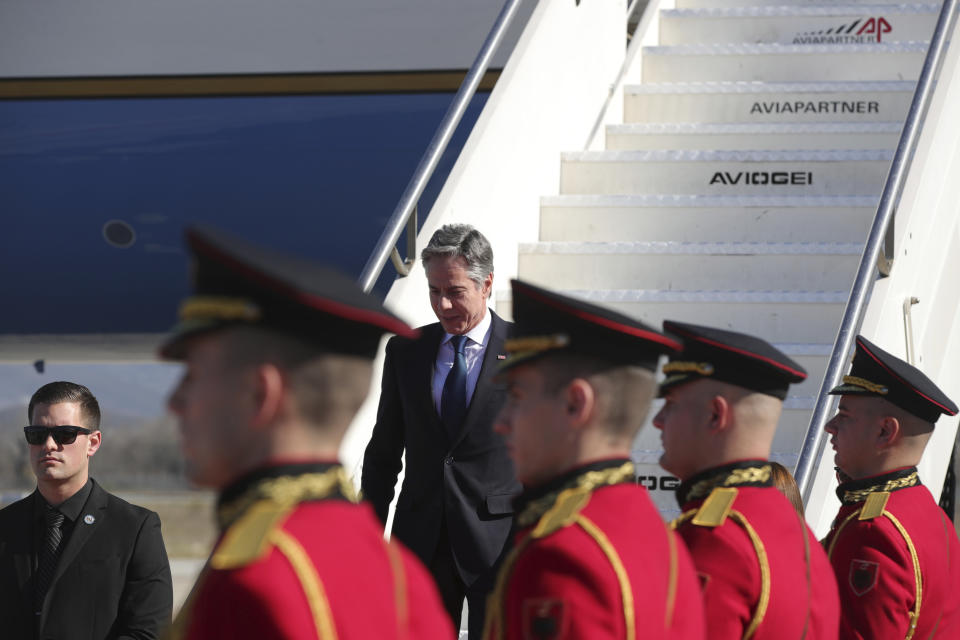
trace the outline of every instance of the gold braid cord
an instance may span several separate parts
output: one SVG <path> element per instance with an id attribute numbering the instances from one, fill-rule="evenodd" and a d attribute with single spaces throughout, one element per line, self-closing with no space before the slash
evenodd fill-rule
<path id="1" fill-rule="evenodd" d="M 669 630 L 672 626 L 675 607 L 678 578 L 678 554 L 676 537 L 671 528 L 665 528 L 665 532 L 668 540 L 669 564 L 669 569 L 665 621 L 664 628 Z"/>
<path id="2" fill-rule="evenodd" d="M 748 640 L 752 637 L 763 620 L 769 604 L 770 592 L 770 570 L 768 558 L 762 540 L 740 511 L 731 511 L 730 518 L 742 526 L 750 539 L 753 546 L 759 562 L 761 581 L 761 590 L 756 609 L 750 624 L 743 636 L 743 640 Z"/>
<path id="3" fill-rule="evenodd" d="M 286 517 L 291 509 L 301 502 L 326 498 L 337 491 L 351 500 L 355 499 L 354 488 L 342 467 L 336 465 L 325 472 L 278 477 L 260 481 L 238 498 L 218 508 L 217 517 L 221 530 L 225 531 L 224 538 L 212 554 L 166 636 L 167 640 L 177 640 L 185 636 L 191 618 L 195 598 L 211 569 L 225 569 L 234 568 L 254 559 L 265 549 L 264 542 L 277 548 L 290 563 L 302 586 L 316 625 L 318 637 L 324 640 L 335 640 L 337 636 L 326 595 L 316 569 L 305 550 L 296 539 L 277 527 Z M 246 535 L 237 535 L 239 553 L 226 552 L 226 561 L 219 557 L 232 540 L 231 535 L 247 528 Z M 260 515 L 256 520 L 269 526 L 260 534 L 248 525 L 255 514 Z"/>
<path id="4" fill-rule="evenodd" d="M 627 573 L 615 549 L 606 536 L 593 522 L 578 513 L 589 502 L 590 494 L 596 488 L 616 484 L 634 476 L 634 465 L 629 461 L 618 467 L 597 471 L 586 472 L 567 485 L 529 504 L 516 519 L 517 527 L 524 528 L 537 524 L 533 532 L 522 539 L 508 554 L 498 574 L 495 588 L 488 599 L 483 638 L 501 640 L 505 638 L 505 610 L 508 587 L 518 558 L 534 540 L 547 536 L 576 522 L 600 547 L 611 564 L 620 584 L 627 633 L 630 640 L 635 638 L 635 613 L 632 590 Z M 675 580 L 671 575 L 670 584 L 675 586 Z M 671 568 L 675 562 L 671 554 Z"/>
<path id="5" fill-rule="evenodd" d="M 844 491 L 842 502 L 846 505 L 854 504 L 865 501 L 869 494 L 877 492 L 891 492 L 900 489 L 911 487 L 920 484 L 918 473 L 916 471 L 902 478 L 890 480 L 882 484 L 868 487 L 863 489 Z"/>
<path id="6" fill-rule="evenodd" d="M 922 603 L 922 574 L 916 549 L 909 534 L 897 518 L 885 509 L 881 516 L 888 518 L 903 537 L 907 545 L 913 565 L 915 584 L 915 605 L 909 616 L 910 620 L 909 627 L 905 640 L 911 640 L 915 632 L 918 621 Z M 848 524 L 860 515 L 862 509 L 857 509 L 846 518 L 836 529 L 827 551 L 828 556 L 831 560 L 837 542 L 842 532 Z"/>
<path id="7" fill-rule="evenodd" d="M 805 640 L 807 636 L 811 619 L 813 598 L 812 585 L 811 551 L 809 538 L 807 534 L 805 518 L 799 514 L 797 515 L 800 526 L 800 533 L 804 542 L 805 577 L 807 590 L 807 602 L 803 633 L 800 640 Z"/>
<path id="8" fill-rule="evenodd" d="M 720 479 L 715 476 L 702 480 L 691 486 L 686 497 L 687 501 L 694 500 L 705 497 L 716 487 L 734 487 L 740 485 L 767 482 L 771 478 L 772 470 L 769 464 L 732 470 L 729 474 Z"/>
<path id="9" fill-rule="evenodd" d="M 282 506 L 290 506 L 306 501 L 327 498 L 337 490 L 350 501 L 356 501 L 356 495 L 350 479 L 342 467 L 336 466 L 324 472 L 272 478 L 259 482 L 242 495 L 218 509 L 217 518 L 221 529 L 225 529 L 257 501 L 268 500 Z"/>
<path id="10" fill-rule="evenodd" d="M 569 485 L 548 494 L 530 503 L 516 518 L 516 526 L 522 529 L 535 524 L 556 502 L 562 492 L 569 489 L 577 489 L 590 492 L 599 487 L 617 484 L 635 476 L 635 470 L 632 462 L 627 462 L 618 467 L 596 471 L 590 471 L 578 476 L 574 482 Z"/>
<path id="11" fill-rule="evenodd" d="M 620 587 L 627 640 L 635 640 L 636 634 L 635 612 L 632 589 L 629 577 L 620 557 L 616 550 L 603 531 L 590 520 L 582 515 L 578 515 L 576 522 L 597 544 L 603 552 L 612 566 Z"/>
<path id="12" fill-rule="evenodd" d="M 407 596 L 406 579 L 402 558 L 399 549 L 394 541 L 384 541 L 393 577 L 395 604 L 397 611 L 397 625 L 398 629 L 397 638 L 402 640 L 408 637 L 409 625 L 409 613 Z"/>
<path id="13" fill-rule="evenodd" d="M 506 596 L 510 580 L 516 563 L 519 557 L 535 538 L 527 535 L 507 556 L 498 575 L 495 588 L 488 600 L 483 637 L 487 639 L 503 640 L 506 636 L 505 621 Z M 616 550 L 603 531 L 590 520 L 582 515 L 577 515 L 575 521 L 597 544 L 610 563 L 617 578 L 621 593 L 623 611 L 627 640 L 636 640 L 635 608 L 633 598 L 632 588 L 628 574 Z M 671 576 L 671 584 L 675 583 Z"/>
<path id="14" fill-rule="evenodd" d="M 762 540 L 740 511 L 731 510 L 728 517 L 742 527 L 750 540 L 758 559 L 761 580 L 760 593 L 754 614 L 742 638 L 748 640 L 752 637 L 763 620 L 769 604 L 771 581 L 769 561 Z M 678 529 L 697 514 L 698 509 L 690 509 L 672 521 L 670 525 L 673 530 Z"/>
<path id="15" fill-rule="evenodd" d="M 295 538 L 284 531 L 276 528 L 270 535 L 270 540 L 276 547 L 288 560 L 299 580 L 306 596 L 315 625 L 317 636 L 320 640 L 337 640 L 337 635 L 327 597 L 316 568 L 303 547 Z"/>

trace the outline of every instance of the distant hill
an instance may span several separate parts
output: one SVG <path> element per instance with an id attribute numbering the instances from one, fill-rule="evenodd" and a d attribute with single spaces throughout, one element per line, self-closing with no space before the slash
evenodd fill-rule
<path id="1" fill-rule="evenodd" d="M 188 486 L 183 474 L 183 463 L 179 451 L 179 438 L 174 420 L 166 416 L 152 420 L 112 411 L 105 407 L 102 424 L 103 445 L 91 461 L 91 474 L 101 482 L 115 490 L 142 489 L 176 489 Z M 28 447 L 24 439 L 22 427 L 26 425 L 25 407 L 0 407 L 0 489 L 24 489 L 34 485 L 35 481 L 29 466 Z"/>

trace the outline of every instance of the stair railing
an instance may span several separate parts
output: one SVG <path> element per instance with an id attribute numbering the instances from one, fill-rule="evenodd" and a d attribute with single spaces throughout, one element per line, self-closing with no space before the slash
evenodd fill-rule
<path id="1" fill-rule="evenodd" d="M 861 326 L 878 267 L 881 275 L 887 275 L 892 267 L 893 253 L 890 248 L 893 239 L 887 237 L 888 226 L 892 230 L 892 223 L 927 113 L 946 50 L 949 45 L 948 37 L 956 19 L 957 0 L 944 0 L 901 135 L 849 297 L 826 372 L 818 394 L 817 400 L 795 471 L 795 477 L 805 504 L 809 500 L 813 485 L 815 464 L 822 456 L 826 440 L 823 428 L 835 404 L 835 398 L 828 395 L 829 390 L 837 385 L 848 360 L 856 333 Z M 887 256 L 881 256 L 881 250 L 887 246 Z"/>
<path id="2" fill-rule="evenodd" d="M 430 142 L 361 273 L 359 283 L 366 292 L 373 288 L 389 256 L 401 276 L 406 276 L 416 259 L 417 203 L 460 122 L 509 26 L 513 20 L 522 0 L 507 0 Z M 405 225 L 407 229 L 407 257 L 402 259 L 395 245 Z"/>

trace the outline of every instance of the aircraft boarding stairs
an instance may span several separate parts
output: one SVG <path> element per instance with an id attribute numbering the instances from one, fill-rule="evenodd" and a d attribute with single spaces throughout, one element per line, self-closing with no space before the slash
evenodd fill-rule
<path id="1" fill-rule="evenodd" d="M 780 347 L 808 371 L 809 379 L 791 390 L 774 444 L 772 458 L 792 469 L 796 463 L 844 308 L 939 11 L 939 2 L 905 5 L 851 2 L 833 6 L 794 1 L 678 0 L 676 9 L 660 12 L 659 46 L 644 48 L 640 69 L 629 69 L 627 77 L 641 77 L 643 83 L 624 87 L 624 122 L 606 127 L 606 150 L 562 153 L 560 195 L 541 198 L 539 242 L 519 245 L 518 277 L 619 309 L 657 326 L 667 318 L 755 333 Z M 678 512 L 672 490 L 678 482 L 659 468 L 660 432 L 647 424 L 633 451 L 641 477 L 667 518 Z M 497 307 L 509 314 L 509 295 L 498 293 Z"/>

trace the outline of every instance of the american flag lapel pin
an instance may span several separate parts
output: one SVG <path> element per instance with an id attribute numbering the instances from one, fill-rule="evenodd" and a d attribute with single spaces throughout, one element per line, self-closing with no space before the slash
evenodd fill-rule
<path id="1" fill-rule="evenodd" d="M 497 354 L 497 359 L 500 360 L 504 360 L 506 359 L 506 355 L 504 354 Z"/>

